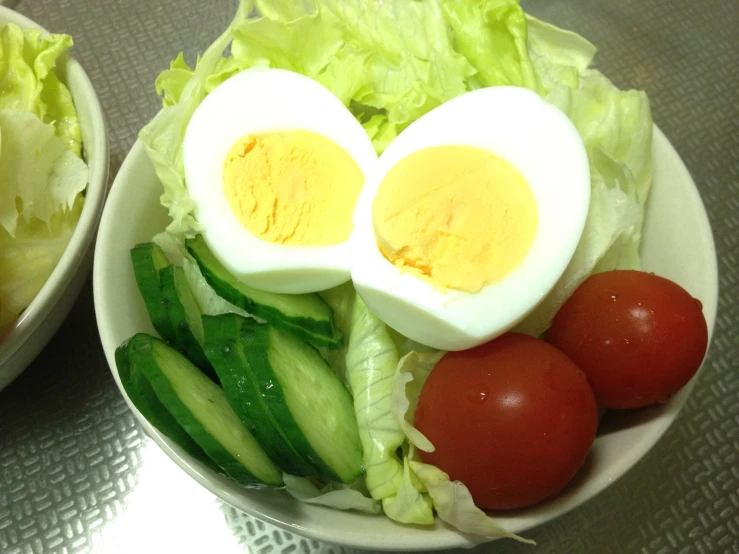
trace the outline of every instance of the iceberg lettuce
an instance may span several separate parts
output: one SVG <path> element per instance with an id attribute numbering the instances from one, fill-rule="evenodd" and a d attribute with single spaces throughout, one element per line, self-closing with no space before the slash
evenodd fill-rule
<path id="1" fill-rule="evenodd" d="M 4 228 L 0 227 L 0 332 L 13 322 L 35 297 L 55 268 L 69 241 L 77 223 L 84 203 L 80 194 L 69 212 L 57 211 L 48 224 L 36 219 L 30 222 L 20 221 L 16 228 L 15 236 L 10 235 Z"/>
<path id="2" fill-rule="evenodd" d="M 468 489 L 460 481 L 451 481 L 448 475 L 434 466 L 411 460 L 410 467 L 426 489 L 440 519 L 451 525 L 460 531 L 474 535 L 495 538 L 511 538 L 527 544 L 536 544 L 531 540 L 524 539 L 507 531 L 476 506 Z"/>
<path id="3" fill-rule="evenodd" d="M 81 157 L 81 129 L 70 92 L 54 71 L 59 59 L 72 44 L 72 38 L 66 35 L 46 35 L 36 29 L 22 29 L 13 24 L 0 25 L 0 331 L 13 322 L 35 297 L 54 269 L 71 237 L 83 204 L 83 193 L 88 181 L 88 169 Z"/>
<path id="4" fill-rule="evenodd" d="M 86 164 L 56 136 L 53 125 L 44 123 L 34 113 L 18 110 L 0 108 L 0 224 L 10 235 L 15 235 L 19 218 L 27 222 L 37 219 L 48 224 L 55 212 L 71 210 L 77 196 L 86 186 L 88 175 Z"/>
<path id="5" fill-rule="evenodd" d="M 411 351 L 399 360 L 394 379 L 391 401 L 391 407 L 394 416 L 404 433 L 410 445 L 427 452 L 433 452 L 434 448 L 430 441 L 418 430 L 413 426 L 413 415 L 417 406 L 420 393 L 430 372 L 444 355 L 444 351 L 432 352 L 423 352 Z"/>
<path id="6" fill-rule="evenodd" d="M 375 514 L 382 512 L 381 503 L 365 495 L 363 491 L 361 482 L 357 484 L 347 485 L 341 483 L 317 484 L 311 479 L 284 474 L 283 479 L 286 490 L 293 498 L 305 503 L 320 505 L 342 510 L 353 510 Z"/>

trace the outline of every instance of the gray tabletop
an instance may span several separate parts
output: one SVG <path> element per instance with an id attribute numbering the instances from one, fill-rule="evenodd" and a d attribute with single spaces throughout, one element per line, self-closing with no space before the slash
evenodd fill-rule
<path id="1" fill-rule="evenodd" d="M 734 0 L 610 0 L 534 0 L 523 3 L 532 14 L 585 35 L 601 48 L 596 63 L 619 87 L 646 89 L 651 99 L 655 121 L 678 149 L 698 185 L 710 217 L 719 254 L 721 296 L 715 336 L 704 371 L 682 414 L 656 447 L 623 478 L 581 508 L 526 534 L 540 543 L 533 552 L 551 553 L 582 552 L 739 552 L 739 94 L 739 4 Z M 97 334 L 91 288 L 89 282 L 64 326 L 33 365 L 0 396 L 0 553 L 271 552 L 343 552 L 340 548 L 300 539 L 228 507 L 187 477 L 147 437 L 128 410 L 110 374 Z M 236 0 L 19 0 L 15 8 L 53 31 L 70 33 L 75 39 L 74 55 L 83 63 L 101 97 L 109 122 L 112 180 L 141 128 L 159 109 L 153 80 L 181 48 L 190 61 L 219 34 L 232 16 Z M 480 552 L 521 552 L 530 549 L 510 541 L 479 547 Z"/>

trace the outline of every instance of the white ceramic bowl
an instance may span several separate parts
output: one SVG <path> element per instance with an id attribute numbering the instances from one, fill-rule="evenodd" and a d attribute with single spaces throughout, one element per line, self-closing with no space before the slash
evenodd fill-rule
<path id="1" fill-rule="evenodd" d="M 57 67 L 57 72 L 70 91 L 79 116 L 82 134 L 83 155 L 89 170 L 89 180 L 86 191 L 85 203 L 78 223 L 60 260 L 41 290 L 15 323 L 0 339 L 0 391 L 25 369 L 44 347 L 57 330 L 75 302 L 92 266 L 92 246 L 106 197 L 109 160 L 107 132 L 102 108 L 93 86 L 81 65 L 69 56 L 63 56 Z M 0 6 L 0 22 L 13 23 L 23 28 L 38 28 L 46 31 L 31 20 L 7 8 Z"/>
<path id="2" fill-rule="evenodd" d="M 126 396 L 115 369 L 114 350 L 123 341 L 138 331 L 153 331 L 134 279 L 128 251 L 137 242 L 147 241 L 166 226 L 167 217 L 158 200 L 162 190 L 142 145 L 138 142 L 127 157 L 116 178 L 103 216 L 97 243 L 94 272 L 94 290 L 97 319 L 106 356 L 122 394 Z M 432 529 L 397 525 L 385 517 L 338 511 L 299 503 L 282 492 L 248 490 L 204 467 L 151 427 L 129 401 L 129 405 L 148 433 L 176 463 L 201 484 L 227 502 L 245 512 L 290 531 L 316 539 L 357 548 L 426 551 L 445 548 L 471 546 L 480 540 L 459 533 L 440 523 Z M 645 268 L 677 282 L 702 301 L 709 331 L 713 330 L 717 301 L 717 268 L 714 245 L 706 213 L 696 188 L 680 158 L 663 134 L 655 127 L 654 145 L 655 179 L 647 210 L 642 251 Z M 497 515 L 498 521 L 511 531 L 521 533 L 568 511 L 596 495 L 632 467 L 661 437 L 683 406 L 694 384 L 694 379 L 667 404 L 629 412 L 610 412 L 605 417 L 587 463 L 564 492 L 555 499 L 532 508 Z"/>

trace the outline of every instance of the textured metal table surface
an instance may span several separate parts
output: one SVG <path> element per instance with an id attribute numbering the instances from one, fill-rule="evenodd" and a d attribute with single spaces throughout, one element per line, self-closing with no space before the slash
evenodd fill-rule
<path id="1" fill-rule="evenodd" d="M 582 507 L 527 534 L 540 544 L 530 551 L 551 553 L 620 552 L 739 552 L 739 128 L 739 4 L 734 0 L 610 0 L 534 0 L 523 3 L 535 15 L 584 34 L 601 48 L 596 64 L 620 86 L 647 89 L 656 121 L 680 152 L 700 189 L 710 217 L 719 254 L 721 291 L 717 328 L 706 367 L 682 414 L 656 447 L 622 479 Z M 339 548 L 292 536 L 228 507 L 187 477 L 147 437 L 128 410 L 111 377 L 97 334 L 89 282 L 67 321 L 39 358 L 17 381 L 0 394 L 0 554 L 34 553 L 301 552 L 344 552 Z M 152 82 L 182 48 L 190 61 L 220 33 L 232 15 L 234 0 L 104 0 L 13 0 L 17 9 L 53 31 L 71 33 L 75 39 L 75 56 L 82 62 L 101 96 L 110 128 L 111 176 L 115 175 L 139 130 L 159 109 Z M 520 553 L 531 548 L 509 542 L 499 542 L 478 548 L 480 552 Z"/>

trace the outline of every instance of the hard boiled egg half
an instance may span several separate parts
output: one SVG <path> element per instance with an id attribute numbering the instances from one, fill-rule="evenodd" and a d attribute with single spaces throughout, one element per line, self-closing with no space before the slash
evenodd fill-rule
<path id="1" fill-rule="evenodd" d="M 378 160 L 372 143 L 359 123 L 337 97 L 316 81 L 296 73 L 277 69 L 255 68 L 238 73 L 214 89 L 196 109 L 186 129 L 183 150 L 186 185 L 206 242 L 214 254 L 231 273 L 248 285 L 265 291 L 285 293 L 303 293 L 324 290 L 350 279 L 349 241 L 355 204 L 366 177 Z"/>
<path id="2" fill-rule="evenodd" d="M 560 278 L 576 249 L 586 220 L 590 196 L 590 175 L 586 150 L 575 127 L 564 114 L 531 91 L 515 87 L 494 87 L 475 90 L 445 103 L 410 125 L 383 153 L 357 200 L 351 239 L 352 259 L 351 275 L 358 293 L 373 313 L 398 332 L 421 343 L 444 350 L 464 350 L 485 342 L 510 329 L 533 309 Z"/>

